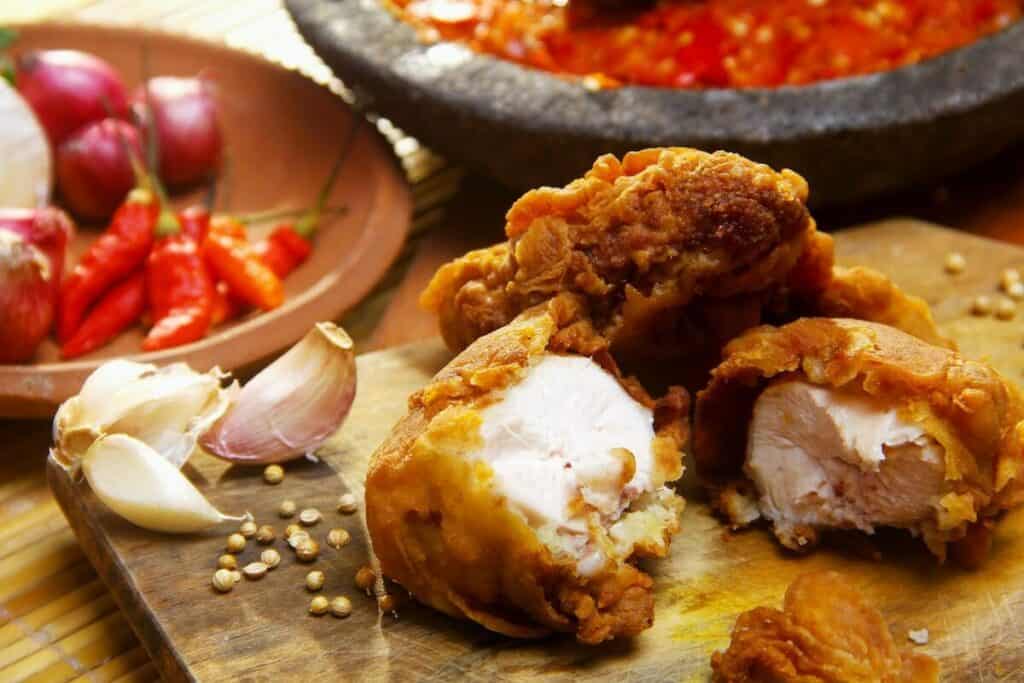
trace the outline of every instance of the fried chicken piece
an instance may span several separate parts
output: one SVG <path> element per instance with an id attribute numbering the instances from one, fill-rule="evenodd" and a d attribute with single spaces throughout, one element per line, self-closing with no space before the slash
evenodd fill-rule
<path id="1" fill-rule="evenodd" d="M 508 322 L 518 313 L 565 291 L 581 296 L 597 330 L 611 342 L 614 353 L 649 355 L 685 343 L 688 350 L 701 342 L 690 334 L 696 325 L 683 322 L 688 312 L 701 305 L 705 311 L 695 318 L 712 317 L 717 302 L 744 311 L 721 322 L 726 338 L 737 332 L 729 322 L 734 316 L 745 326 L 757 316 L 765 294 L 788 286 L 815 287 L 814 278 L 827 279 L 832 259 L 831 238 L 817 233 L 806 207 L 807 184 L 791 170 L 779 173 L 734 154 L 665 147 L 626 154 L 621 161 L 610 155 L 601 156 L 584 177 L 563 188 L 543 188 L 526 193 L 507 212 L 507 244 L 473 252 L 441 268 L 422 296 L 422 305 L 440 315 L 442 333 L 452 350 L 459 350 L 475 338 Z M 803 258 L 811 242 L 818 261 Z M 712 346 L 720 341 L 717 333 L 706 334 Z"/>
<path id="2" fill-rule="evenodd" d="M 725 652 L 714 652 L 711 662 L 715 683 L 934 683 L 938 682 L 939 664 L 929 656 L 898 648 L 881 614 L 837 572 L 827 571 L 801 575 L 787 589 L 782 610 L 760 606 L 738 616 L 729 647 Z"/>
<path id="3" fill-rule="evenodd" d="M 789 310 L 780 322 L 788 322 L 802 316 L 820 317 L 852 318 L 881 323 L 901 330 L 929 343 L 956 350 L 956 344 L 939 333 L 929 306 L 923 299 L 906 293 L 882 273 L 870 268 L 861 266 L 849 268 L 836 266 L 826 286 L 818 291 L 805 291 L 795 298 L 795 310 Z"/>
<path id="4" fill-rule="evenodd" d="M 421 601 L 452 616 L 470 619 L 509 636 L 530 637 L 553 631 L 573 633 L 580 642 L 591 644 L 636 634 L 652 625 L 653 615 L 652 579 L 633 564 L 638 557 L 664 557 L 684 503 L 666 484 L 682 476 L 682 449 L 688 438 L 688 397 L 678 388 L 656 402 L 635 382 L 620 377 L 603 340 L 581 316 L 581 303 L 565 293 L 520 315 L 512 323 L 478 339 L 409 399 L 409 411 L 373 456 L 366 484 L 366 522 L 384 574 L 405 586 Z"/>
<path id="5" fill-rule="evenodd" d="M 734 154 L 661 147 L 628 154 L 620 161 L 610 154 L 599 158 L 585 176 L 563 188 L 543 188 L 526 193 L 507 213 L 507 243 L 472 252 L 440 268 L 420 299 L 423 306 L 439 315 L 441 331 L 449 347 L 458 351 L 480 336 L 507 323 L 520 312 L 565 291 L 581 297 L 595 330 L 609 341 L 615 359 L 633 368 L 642 363 L 674 361 L 675 379 L 701 387 L 727 341 L 762 322 L 787 322 L 803 315 L 839 315 L 884 321 L 935 342 L 940 339 L 924 302 L 904 294 L 879 273 L 865 269 L 834 269 L 832 237 L 818 232 L 805 204 L 809 188 L 800 176 L 786 169 L 779 173 Z"/>
<path id="6" fill-rule="evenodd" d="M 821 530 L 841 528 L 873 533 L 879 525 L 902 528 L 922 537 L 933 554 L 943 561 L 950 543 L 961 560 L 973 565 L 981 560 L 993 518 L 1024 500 L 1024 481 L 1019 474 L 1024 460 L 1024 395 L 984 363 L 966 360 L 951 350 L 935 346 L 887 326 L 853 319 L 801 319 L 780 328 L 764 326 L 750 331 L 728 345 L 709 385 L 697 397 L 694 450 L 699 476 L 711 491 L 714 503 L 737 528 L 762 517 L 769 521 L 782 545 L 798 551 L 813 547 Z"/>

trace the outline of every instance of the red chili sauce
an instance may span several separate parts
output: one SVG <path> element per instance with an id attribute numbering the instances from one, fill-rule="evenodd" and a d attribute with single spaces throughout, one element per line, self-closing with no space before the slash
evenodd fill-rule
<path id="1" fill-rule="evenodd" d="M 418 28 L 425 41 L 450 40 L 465 42 L 475 50 L 550 72 L 585 77 L 585 84 L 594 87 L 630 84 L 684 88 L 733 87 L 738 88 L 795 85 L 893 69 L 938 55 L 1000 30 L 1021 17 L 1024 0 L 659 0 L 624 10 L 599 9 L 585 0 L 389 0 L 403 18 Z"/>

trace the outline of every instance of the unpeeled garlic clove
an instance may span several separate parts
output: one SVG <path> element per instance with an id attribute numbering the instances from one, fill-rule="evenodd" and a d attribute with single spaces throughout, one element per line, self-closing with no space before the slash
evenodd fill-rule
<path id="1" fill-rule="evenodd" d="M 212 454 L 232 462 L 260 464 L 287 461 L 313 451 L 338 429 L 349 412 L 356 390 L 356 368 L 352 341 L 344 330 L 332 323 L 322 322 L 317 324 L 300 342 L 244 385 L 230 411 L 201 438 L 201 446 Z"/>
<path id="2" fill-rule="evenodd" d="M 81 468 L 95 495 L 115 513 L 137 526 L 156 531 L 172 533 L 191 533 L 211 528 L 225 521 L 242 521 L 250 516 L 236 517 L 222 514 L 202 495 L 177 467 L 144 442 L 123 434 L 111 434 L 96 439 L 81 459 Z"/>
<path id="3" fill-rule="evenodd" d="M 194 452 L 199 436 L 224 414 L 237 391 L 237 383 L 225 389 L 221 387 L 225 375 L 216 368 L 207 373 L 197 373 L 181 362 L 163 368 L 124 360 L 114 360 L 101 365 L 85 382 L 80 393 L 60 406 L 54 421 L 54 445 L 50 456 L 72 474 L 76 474 L 83 455 L 98 438 L 110 434 L 126 434 L 144 442 L 176 467 L 181 467 Z"/>

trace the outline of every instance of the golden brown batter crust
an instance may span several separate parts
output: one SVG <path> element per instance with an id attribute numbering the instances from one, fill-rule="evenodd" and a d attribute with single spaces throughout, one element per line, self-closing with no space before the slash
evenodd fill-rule
<path id="1" fill-rule="evenodd" d="M 950 350 L 932 345 L 888 326 L 858 320 L 814 318 L 796 321 L 780 328 L 764 326 L 749 331 L 726 346 L 721 364 L 713 370 L 711 383 L 698 395 L 694 428 L 694 453 L 700 478 L 714 491 L 719 507 L 727 513 L 738 510 L 737 490 L 744 488 L 742 467 L 746 451 L 747 429 L 755 399 L 770 379 L 795 373 L 814 384 L 835 387 L 855 387 L 872 396 L 883 397 L 921 427 L 945 449 L 946 480 L 950 491 L 942 500 L 942 511 L 922 531 L 932 553 L 944 559 L 947 543 L 967 539 L 969 546 L 983 548 L 977 536 L 986 534 L 985 520 L 1024 500 L 1024 483 L 1020 471 L 1024 462 L 1024 400 L 1019 389 L 983 363 L 967 360 Z M 813 540 L 815 530 L 807 529 L 806 538 Z"/>
<path id="2" fill-rule="evenodd" d="M 799 576 L 787 590 L 782 611 L 766 607 L 758 607 L 740 615 L 733 630 L 729 648 L 724 652 L 714 652 L 711 661 L 715 683 L 938 683 L 939 664 L 929 656 L 898 648 L 881 614 L 836 572 L 816 572 Z"/>
<path id="3" fill-rule="evenodd" d="M 524 194 L 507 213 L 506 243 L 472 252 L 440 268 L 420 299 L 423 306 L 439 315 L 441 331 L 450 348 L 459 351 L 475 339 L 506 324 L 523 310 L 564 292 L 579 296 L 597 333 L 607 339 L 616 359 L 638 368 L 649 362 L 674 361 L 678 380 L 702 387 L 708 370 L 718 362 L 722 345 L 743 331 L 764 322 L 787 322 L 803 315 L 839 315 L 886 322 L 935 343 L 942 341 L 923 301 L 904 294 L 885 277 L 869 269 L 833 269 L 833 238 L 818 232 L 805 204 L 809 188 L 800 176 L 788 170 L 778 172 L 734 154 L 679 148 L 657 148 L 626 154 L 621 161 L 610 154 L 599 158 L 585 176 L 562 188 L 541 188 Z"/>
<path id="4" fill-rule="evenodd" d="M 650 626 L 653 619 L 652 580 L 631 563 L 632 558 L 621 558 L 591 578 L 578 576 L 573 559 L 553 554 L 521 516 L 508 507 L 488 483 L 493 473 L 487 465 L 461 456 L 479 443 L 480 409 L 495 399 L 502 390 L 518 380 L 545 351 L 584 353 L 615 374 L 618 370 L 585 319 L 580 301 L 565 294 L 522 314 L 510 324 L 477 340 L 410 398 L 409 411 L 372 457 L 366 484 L 366 521 L 384 574 L 405 586 L 421 601 L 453 616 L 468 618 L 498 632 L 522 638 L 552 631 L 572 632 L 585 644 L 633 635 Z M 689 404 L 686 394 L 677 388 L 658 401 L 652 400 L 635 381 L 622 380 L 629 394 L 654 410 L 656 436 L 653 444 L 657 484 L 675 480 L 682 474 L 682 449 L 688 437 L 686 420 Z M 667 502 L 674 519 L 654 539 L 633 549 L 636 556 L 665 556 L 671 534 L 677 530 L 682 500 L 672 495 Z"/>

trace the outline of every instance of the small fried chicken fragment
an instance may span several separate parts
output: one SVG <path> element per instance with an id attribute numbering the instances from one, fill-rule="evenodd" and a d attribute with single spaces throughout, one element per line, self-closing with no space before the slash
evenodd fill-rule
<path id="1" fill-rule="evenodd" d="M 817 289 L 829 278 L 832 261 L 831 238 L 818 233 L 805 205 L 808 189 L 802 177 L 788 170 L 778 172 L 734 154 L 679 148 L 659 148 L 629 153 L 621 161 L 611 155 L 601 156 L 586 175 L 563 188 L 543 188 L 527 192 L 507 213 L 507 243 L 472 252 L 440 269 L 421 297 L 423 306 L 439 314 L 443 336 L 454 351 L 465 347 L 470 341 L 510 321 L 523 310 L 564 292 L 583 297 L 596 330 L 610 341 L 614 353 L 659 354 L 685 344 L 685 355 L 704 340 L 715 350 L 727 339 L 759 320 L 764 294 L 789 287 Z M 728 312 L 715 315 L 718 301 Z"/>
<path id="2" fill-rule="evenodd" d="M 960 563 L 975 564 L 982 561 L 993 518 L 1024 500 L 1024 398 L 1018 388 L 983 363 L 966 360 L 951 350 L 932 345 L 888 326 L 857 320 L 810 318 L 776 328 L 765 326 L 751 330 L 725 347 L 723 362 L 713 371 L 711 383 L 697 397 L 694 450 L 699 476 L 711 491 L 713 502 L 737 528 L 765 517 L 784 546 L 796 550 L 812 548 L 823 529 L 854 529 L 869 533 L 882 526 L 902 528 L 922 537 L 930 551 L 942 561 L 951 543 Z"/>
<path id="3" fill-rule="evenodd" d="M 366 520 L 384 574 L 402 584 L 419 600 L 450 615 L 474 620 L 487 628 L 510 636 L 531 637 L 554 631 L 573 633 L 580 642 L 591 644 L 636 634 L 652 625 L 653 616 L 652 579 L 634 565 L 636 558 L 665 556 L 671 536 L 678 528 L 683 501 L 666 485 L 682 475 L 682 449 L 687 440 L 688 397 L 678 388 L 656 402 L 635 382 L 621 378 L 601 339 L 581 316 L 580 301 L 562 294 L 473 343 L 409 400 L 410 409 L 373 456 L 366 484 Z"/>
<path id="4" fill-rule="evenodd" d="M 837 572 L 827 571 L 804 574 L 797 578 L 787 590 L 782 611 L 766 607 L 758 607 L 740 615 L 733 630 L 729 648 L 724 652 L 714 652 L 711 662 L 715 683 L 934 683 L 938 682 L 939 664 L 929 656 L 898 648 L 881 614 Z"/>

